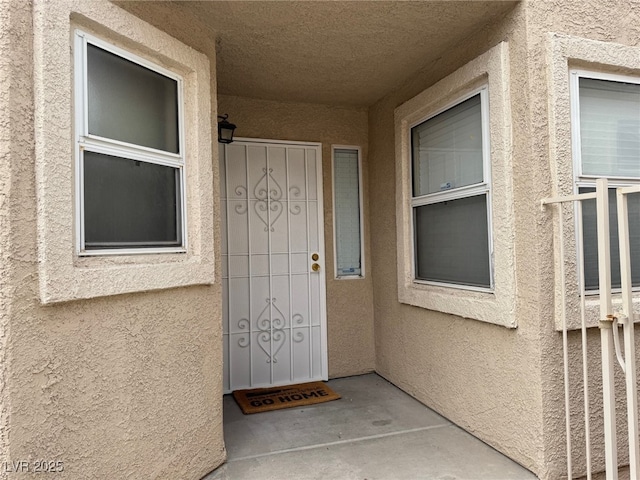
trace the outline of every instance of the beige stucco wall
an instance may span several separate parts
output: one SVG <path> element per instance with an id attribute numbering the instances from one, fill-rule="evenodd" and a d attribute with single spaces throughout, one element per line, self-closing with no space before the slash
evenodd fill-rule
<path id="1" fill-rule="evenodd" d="M 369 113 L 370 163 L 370 190 L 385 193 L 371 198 L 372 224 L 372 251 L 375 262 L 374 279 L 374 302 L 376 345 L 376 368 L 379 373 L 459 425 L 497 448 L 536 473 L 541 470 L 543 463 L 541 336 L 543 329 L 538 307 L 537 259 L 531 252 L 536 251 L 537 237 L 534 185 L 541 174 L 535 170 L 539 167 L 530 161 L 529 118 L 529 79 L 525 6 L 520 5 L 497 24 L 487 26 L 459 45 L 453 45 L 434 65 L 428 65 L 408 83 L 373 106 Z M 398 303 L 397 293 L 396 217 L 394 192 L 396 188 L 394 118 L 395 109 L 436 82 L 490 49 L 502 41 L 508 42 L 513 145 L 509 166 L 513 175 L 513 199 L 515 214 L 513 238 L 516 299 L 515 306 L 516 330 Z"/>
<path id="2" fill-rule="evenodd" d="M 552 65 L 561 59 L 552 56 L 549 46 L 550 32 L 604 42 L 600 45 L 589 44 L 582 54 L 599 60 L 591 62 L 569 62 L 570 66 L 592 70 L 624 73 L 639 76 L 640 69 L 625 70 L 610 66 L 615 60 L 613 44 L 640 47 L 640 4 L 630 1 L 594 2 L 572 1 L 529 2 L 527 6 L 527 22 L 529 26 L 530 78 L 541 81 L 531 81 L 531 119 L 532 153 L 534 161 L 550 170 L 542 172 L 535 192 L 541 196 L 566 192 L 567 167 L 556 170 L 560 166 L 570 164 L 570 134 L 565 123 L 558 126 L 554 121 L 555 110 L 566 106 L 568 102 L 566 95 L 557 95 L 567 87 L 554 85 L 550 81 Z M 553 288 L 558 284 L 554 281 L 553 272 L 559 269 L 548 248 L 552 234 L 552 214 L 539 212 L 540 240 L 538 247 L 541 307 L 540 316 L 544 327 L 542 349 L 543 368 L 548 372 L 543 378 L 543 413 L 545 448 L 544 453 L 548 463 L 549 475 L 557 474 L 559 466 L 564 462 L 564 426 L 555 417 L 562 407 L 563 396 L 558 357 L 561 347 L 560 336 L 549 331 L 553 326 Z M 593 329 L 589 332 L 590 386 L 591 405 L 599 408 L 601 401 L 599 331 Z M 617 419 L 620 464 L 626 462 L 626 431 L 624 391 L 620 369 L 617 367 Z M 603 463 L 603 428 L 600 410 L 592 416 L 591 432 L 595 462 L 600 467 Z M 576 331 L 569 337 L 572 353 L 570 360 L 572 378 L 579 379 L 581 366 L 580 349 L 580 337 Z M 583 412 L 581 387 L 573 386 L 571 408 L 575 414 L 574 429 L 580 433 L 579 421 Z M 584 459 L 584 449 L 575 441 L 573 451 L 580 473 L 580 461 Z M 629 52 L 629 57 L 637 64 L 638 52 Z M 640 342 L 636 341 L 636 352 L 640 354 Z"/>
<path id="3" fill-rule="evenodd" d="M 11 210 L 9 200 L 15 188 L 13 167 L 18 167 L 19 161 L 12 162 L 13 159 L 19 159 L 23 149 L 28 148 L 28 141 L 23 138 L 23 132 L 28 126 L 29 101 L 28 94 L 21 94 L 21 77 L 30 78 L 30 63 L 28 58 L 14 58 L 9 53 L 21 50 L 21 38 L 30 33 L 30 17 L 27 9 L 8 0 L 1 0 L 0 5 L 0 70 L 3 80 L 0 84 L 0 148 L 0 465 L 9 459 L 9 436 L 10 428 L 9 419 L 10 399 L 7 384 L 9 368 L 7 350 L 10 322 L 10 303 L 12 287 L 10 283 L 12 262 L 10 250 L 11 240 L 10 230 L 16 219 Z"/>
<path id="4" fill-rule="evenodd" d="M 539 208 L 538 200 L 553 193 L 550 150 L 547 31 L 630 45 L 640 44 L 640 7 L 630 2 L 547 1 L 524 2 L 499 22 L 474 33 L 466 43 L 451 46 L 436 63 L 428 65 L 410 81 L 366 110 L 277 102 L 225 96 L 218 98 L 221 113 L 229 113 L 239 136 L 323 142 L 329 369 L 331 377 L 362 373 L 374 368 L 398 386 L 548 480 L 561 477 L 564 467 L 564 426 L 560 336 L 553 328 L 555 265 L 552 251 L 553 217 Z M 42 458 L 64 461 L 67 478 L 138 477 L 199 478 L 224 460 L 221 407 L 221 305 L 219 284 L 122 295 L 43 306 L 38 301 L 37 226 L 33 109 L 33 24 L 30 1 L 0 0 L 0 70 L 8 81 L 0 83 L 0 284 L 0 461 Z M 397 297 L 394 109 L 503 40 L 509 44 L 513 148 L 512 159 L 517 330 L 399 304 Z M 363 146 L 367 278 L 360 281 L 333 280 L 330 144 Z M 215 92 L 215 40 L 212 32 L 182 11 L 165 5 L 121 2 L 121 6 L 210 57 L 211 91 Z M 214 201 L 215 244 L 219 240 L 218 210 Z M 213 148 L 213 178 L 217 179 L 217 148 Z M 579 358 L 572 356 L 572 373 L 579 375 Z M 579 414 L 580 391 L 576 388 L 574 407 Z M 576 347 L 580 338 L 571 333 L 570 340 Z M 214 179 L 213 198 L 218 198 L 218 185 Z M 211 113 L 216 114 L 216 99 L 212 97 Z M 595 330 L 589 343 L 597 347 Z M 597 384 L 597 361 L 592 370 Z"/>
<path id="5" fill-rule="evenodd" d="M 237 125 L 236 136 L 280 140 L 322 142 L 324 201 L 324 220 L 325 254 L 324 265 L 327 281 L 328 364 L 330 378 L 371 372 L 374 368 L 372 273 L 376 266 L 372 265 L 368 238 L 370 230 L 368 221 L 369 193 L 367 186 L 367 109 L 359 109 L 306 104 L 278 102 L 218 95 L 218 112 L 229 114 L 229 119 Z M 334 271 L 333 242 L 331 144 L 362 147 L 365 224 L 364 228 L 366 273 L 364 279 L 348 280 L 336 280 Z"/>
<path id="6" fill-rule="evenodd" d="M 13 80 L 0 86 L 3 116 L 0 125 L 1 152 L 0 163 L 0 274 L 0 377 L 3 381 L 0 391 L 0 460 L 59 460 L 64 462 L 64 473 L 55 478 L 200 478 L 225 460 L 222 434 L 221 327 L 220 284 L 103 297 L 44 306 L 39 301 L 36 220 L 37 222 L 34 142 L 33 33 L 32 3 L 19 0 L 9 2 L 11 9 L 0 8 L 0 48 L 2 77 Z M 212 89 L 215 93 L 215 53 L 210 53 Z M 72 9 L 72 2 L 50 2 L 49 8 Z M 192 19 L 183 24 L 184 30 L 194 30 L 197 22 Z M 71 112 L 61 111 L 58 118 L 71 118 Z M 128 16 L 118 15 L 125 30 Z M 217 171 L 217 148 L 211 161 Z M 215 115 L 215 96 L 210 107 Z M 63 31 L 65 38 L 71 38 L 69 31 Z M 81 8 L 92 8 L 86 1 Z M 68 200 L 74 201 L 70 190 Z"/>
<path id="7" fill-rule="evenodd" d="M 503 20 L 472 35 L 464 45 L 454 46 L 435 64 L 427 66 L 411 81 L 373 106 L 369 115 L 369 139 L 370 190 L 380 192 L 393 192 L 395 181 L 393 115 L 394 109 L 501 41 L 509 42 L 513 148 L 512 157 L 516 296 L 515 315 L 518 327 L 513 330 L 400 304 L 397 300 L 395 222 L 394 203 L 391 194 L 372 197 L 370 207 L 377 214 L 371 218 L 374 270 L 374 301 L 376 346 L 376 368 L 384 376 L 441 413 L 533 471 L 543 479 L 556 479 L 566 474 L 561 335 L 555 330 L 554 305 L 555 273 L 559 266 L 553 252 L 553 216 L 540 208 L 539 200 L 554 193 L 552 171 L 559 159 L 550 158 L 552 140 L 565 151 L 571 140 L 567 137 L 556 138 L 549 121 L 549 74 L 548 31 L 628 45 L 640 45 L 638 30 L 640 7 L 632 2 L 588 2 L 576 1 L 524 1 Z M 574 473 L 584 472 L 584 456 L 580 431 L 582 392 L 576 380 L 581 377 L 580 336 L 573 332 L 569 337 L 572 350 L 570 370 L 574 384 L 571 391 L 576 436 L 574 442 Z M 601 401 L 598 331 L 589 334 L 590 379 L 593 405 L 596 409 Z M 602 425 L 597 410 L 592 416 L 595 469 L 602 468 Z M 625 436 L 624 401 L 618 403 L 618 438 Z M 625 461 L 625 441 L 620 441 L 620 461 Z"/>

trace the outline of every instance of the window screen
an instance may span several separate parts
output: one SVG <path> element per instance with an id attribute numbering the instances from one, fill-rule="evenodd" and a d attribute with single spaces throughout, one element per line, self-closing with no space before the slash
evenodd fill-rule
<path id="1" fill-rule="evenodd" d="M 179 216 L 180 189 L 178 169 L 170 167 L 90 152 L 86 152 L 84 157 L 85 227 L 85 245 L 89 248 L 94 247 L 114 248 L 118 247 L 160 245 L 174 246 L 181 244 L 180 231 L 177 227 Z"/>
<path id="2" fill-rule="evenodd" d="M 481 100 L 478 94 L 412 129 L 413 161 L 413 182 L 414 196 L 418 196 L 479 183 L 483 181 L 482 125 L 481 116 Z"/>
<path id="3" fill-rule="evenodd" d="M 589 78 L 580 78 L 580 129 L 582 174 L 615 177 L 640 177 L 640 85 Z"/>
<path id="4" fill-rule="evenodd" d="M 585 200 L 583 204 L 582 214 L 583 222 L 583 245 L 585 290 L 591 290 L 598 289 L 599 284 L 598 265 L 596 204 L 595 200 Z M 640 221 L 640 194 L 630 194 L 628 198 L 629 228 L 632 282 L 633 286 L 640 286 Z M 621 288 L 619 244 L 619 239 L 617 225 L 617 201 L 615 189 L 609 189 L 610 246 L 611 264 L 611 279 L 613 288 Z M 596 188 L 580 188 L 579 193 L 593 192 Z"/>
<path id="5" fill-rule="evenodd" d="M 415 209 L 416 261 L 416 278 L 426 280 L 485 287 L 490 285 L 489 252 L 487 229 L 487 212 L 486 195 L 482 195 L 422 206 Z"/>
<path id="6" fill-rule="evenodd" d="M 87 47 L 88 104 L 88 119 L 89 133 L 113 139 L 178 154 L 178 112 L 177 81 L 90 44 Z"/>

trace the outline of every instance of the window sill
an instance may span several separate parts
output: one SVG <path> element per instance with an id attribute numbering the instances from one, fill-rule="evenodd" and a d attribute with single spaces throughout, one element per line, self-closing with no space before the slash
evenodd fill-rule
<path id="1" fill-rule="evenodd" d="M 599 326 L 600 314 L 600 298 L 598 294 L 588 292 L 585 296 L 585 307 L 584 311 L 585 315 L 585 328 L 594 328 Z M 579 296 L 571 300 L 566 299 L 567 307 L 567 330 L 581 330 L 582 324 L 580 299 Z M 637 292 L 633 292 L 633 309 L 635 316 L 634 323 L 638 323 L 640 319 L 640 294 Z M 612 309 L 614 314 L 622 311 L 622 297 L 621 293 L 614 293 L 612 296 Z M 563 331 L 561 315 L 556 314 L 555 327 L 555 331 Z"/>
<path id="2" fill-rule="evenodd" d="M 484 293 L 493 293 L 493 288 L 489 287 L 481 287 L 466 285 L 425 280 L 415 279 L 413 282 L 414 285 L 422 285 L 452 289 L 457 290 L 477 292 Z"/>
<path id="3" fill-rule="evenodd" d="M 431 310 L 503 326 L 509 328 L 516 328 L 516 322 L 511 299 L 490 291 L 474 291 L 463 289 L 440 286 L 412 283 L 399 289 L 399 302 Z"/>
<path id="4" fill-rule="evenodd" d="M 50 304 L 92 298 L 197 285 L 211 284 L 214 280 L 214 264 L 195 256 L 188 258 L 183 254 L 163 254 L 155 257 L 146 255 L 95 257 L 78 257 L 73 264 L 64 266 L 53 272 L 45 268 L 41 268 L 40 296 L 42 304 Z"/>
<path id="5" fill-rule="evenodd" d="M 78 253 L 78 257 L 88 257 L 111 256 L 119 256 L 142 255 L 144 256 L 156 254 L 174 254 L 187 253 L 187 250 L 183 247 L 171 247 L 169 248 L 148 248 L 144 249 L 140 248 L 136 249 L 123 249 L 83 250 Z"/>

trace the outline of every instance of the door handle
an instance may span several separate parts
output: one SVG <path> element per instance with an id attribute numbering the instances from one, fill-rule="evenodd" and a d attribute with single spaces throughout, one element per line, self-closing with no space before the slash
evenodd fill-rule
<path id="1" fill-rule="evenodd" d="M 320 269 L 320 265 L 317 263 L 313 263 L 311 267 L 314 272 L 318 272 Z"/>

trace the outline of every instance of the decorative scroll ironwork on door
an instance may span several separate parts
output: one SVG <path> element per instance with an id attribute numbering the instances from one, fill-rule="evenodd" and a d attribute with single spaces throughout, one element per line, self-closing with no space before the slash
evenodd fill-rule
<path id="1" fill-rule="evenodd" d="M 300 382 L 326 378 L 326 334 L 324 273 L 311 268 L 311 256 L 319 251 L 322 259 L 322 208 L 320 160 L 319 148 L 314 145 L 296 145 L 256 142 L 234 142 L 221 150 L 221 208 L 223 215 L 223 282 L 224 294 L 225 390 Z"/>

